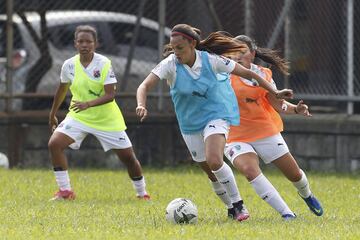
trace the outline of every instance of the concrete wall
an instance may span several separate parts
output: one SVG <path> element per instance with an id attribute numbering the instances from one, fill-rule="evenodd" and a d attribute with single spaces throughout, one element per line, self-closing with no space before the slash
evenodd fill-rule
<path id="1" fill-rule="evenodd" d="M 299 116 L 284 116 L 285 128 L 284 136 L 292 153 L 301 167 L 308 170 L 325 171 L 342 171 L 347 172 L 360 170 L 360 116 L 332 115 L 324 115 L 318 114 L 309 119 Z M 126 116 L 128 128 L 127 132 L 133 143 L 137 156 L 143 165 L 154 166 L 173 166 L 191 162 L 191 158 L 181 137 L 175 117 L 170 115 L 152 115 L 145 123 L 139 124 L 138 119 L 132 115 Z M 40 167 L 51 168 L 49 154 L 47 150 L 47 142 L 50 134 L 47 125 L 47 116 L 39 116 L 30 118 L 18 116 L 11 118 L 0 118 L 0 152 L 8 153 L 9 148 L 12 154 L 8 154 L 12 161 L 13 166 L 26 168 L 31 167 Z M 123 166 L 111 152 L 104 153 L 100 145 L 94 137 L 90 136 L 83 142 L 81 150 L 66 150 L 70 166 L 85 167 L 119 168 Z M 10 148 L 7 143 L 11 141 Z"/>

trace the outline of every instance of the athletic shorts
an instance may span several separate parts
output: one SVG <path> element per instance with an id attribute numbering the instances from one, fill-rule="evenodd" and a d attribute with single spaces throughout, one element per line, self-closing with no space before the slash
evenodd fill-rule
<path id="1" fill-rule="evenodd" d="M 132 144 L 125 131 L 101 131 L 85 125 L 82 123 L 68 116 L 57 126 L 55 132 L 60 132 L 72 138 L 75 142 L 68 146 L 73 149 L 79 149 L 82 142 L 88 134 L 95 136 L 99 141 L 102 147 L 105 152 L 111 149 L 124 149 L 132 147 Z"/>
<path id="2" fill-rule="evenodd" d="M 216 119 L 218 120 L 213 120 L 209 122 L 206 126 L 203 131 L 195 134 L 182 134 L 188 149 L 190 152 L 193 160 L 197 162 L 202 162 L 206 161 L 205 150 L 205 141 L 208 136 L 215 134 L 222 134 L 227 138 L 229 130 L 229 124 L 230 123 L 225 120 L 221 119 Z"/>
<path id="3" fill-rule="evenodd" d="M 280 133 L 278 134 L 265 138 L 252 142 L 235 142 L 228 144 L 226 144 L 224 153 L 229 161 L 233 162 L 237 156 L 247 153 L 252 152 L 256 154 L 267 164 L 268 164 L 289 152 L 288 146 Z"/>

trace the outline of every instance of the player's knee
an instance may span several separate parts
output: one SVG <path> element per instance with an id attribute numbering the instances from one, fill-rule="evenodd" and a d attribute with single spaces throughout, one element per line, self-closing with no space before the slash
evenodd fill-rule
<path id="1" fill-rule="evenodd" d="M 118 154 L 118 156 L 121 162 L 122 161 L 124 164 L 129 165 L 134 164 L 138 164 L 139 161 L 138 160 L 135 155 L 136 154 L 134 154 L 130 152 L 125 152 L 127 153 Z"/>
<path id="2" fill-rule="evenodd" d="M 63 149 L 62 144 L 63 146 L 62 142 L 58 139 L 54 138 L 50 138 L 50 139 L 48 143 L 48 148 L 50 151 L 55 150 Z"/>
<path id="3" fill-rule="evenodd" d="M 259 168 L 250 164 L 245 164 L 241 165 L 239 170 L 240 170 L 242 174 L 246 177 L 248 181 L 250 181 L 257 177 L 259 174 Z"/>
<path id="4" fill-rule="evenodd" d="M 209 168 L 213 171 L 215 171 L 219 169 L 223 166 L 224 163 L 222 159 L 221 158 L 211 157 L 207 159 L 207 164 L 208 162 Z"/>

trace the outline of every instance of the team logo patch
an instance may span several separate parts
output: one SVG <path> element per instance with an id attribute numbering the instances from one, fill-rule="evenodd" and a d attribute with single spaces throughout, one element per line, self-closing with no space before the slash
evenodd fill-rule
<path id="1" fill-rule="evenodd" d="M 192 151 L 191 154 L 194 156 L 192 157 L 196 157 L 197 156 L 197 152 L 196 151 Z"/>
<path id="2" fill-rule="evenodd" d="M 226 58 L 222 56 L 220 56 L 222 59 L 225 65 L 228 65 L 230 63 L 230 59 Z"/>
<path id="3" fill-rule="evenodd" d="M 229 155 L 231 158 L 234 154 L 234 150 L 232 149 L 230 149 L 229 154 Z"/>
<path id="4" fill-rule="evenodd" d="M 100 76 L 100 70 L 94 70 L 93 73 L 94 78 L 99 78 Z"/>
<path id="5" fill-rule="evenodd" d="M 71 129 L 71 126 L 69 125 L 65 125 L 65 129 Z"/>
<path id="6" fill-rule="evenodd" d="M 239 151 L 240 149 L 241 151 L 241 146 L 240 145 L 236 145 L 235 148 L 235 149 Z"/>

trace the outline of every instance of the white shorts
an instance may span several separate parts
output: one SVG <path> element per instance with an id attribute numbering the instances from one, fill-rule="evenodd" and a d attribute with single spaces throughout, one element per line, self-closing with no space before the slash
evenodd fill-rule
<path id="1" fill-rule="evenodd" d="M 68 115 L 58 126 L 54 132 L 60 132 L 72 138 L 75 142 L 68 146 L 73 149 L 79 149 L 82 142 L 88 134 L 95 136 L 99 141 L 105 152 L 111 149 L 125 149 L 133 146 L 125 131 L 101 131 L 87 126 L 78 121 L 77 121 L 70 117 Z"/>
<path id="2" fill-rule="evenodd" d="M 188 149 L 189 150 L 194 161 L 198 162 L 202 162 L 206 161 L 205 150 L 205 141 L 208 136 L 215 134 L 224 134 L 226 139 L 227 138 L 229 130 L 229 124 L 226 120 L 220 119 L 216 119 L 218 120 L 213 120 L 209 122 L 206 126 L 203 131 L 196 134 L 182 134 Z"/>
<path id="3" fill-rule="evenodd" d="M 288 146 L 280 133 L 266 138 L 265 138 L 252 142 L 244 143 L 246 142 L 234 142 L 226 145 L 224 153 L 228 160 L 233 163 L 234 159 L 239 155 L 247 153 L 252 152 L 258 155 L 264 162 L 264 163 L 268 164 L 289 152 Z"/>

